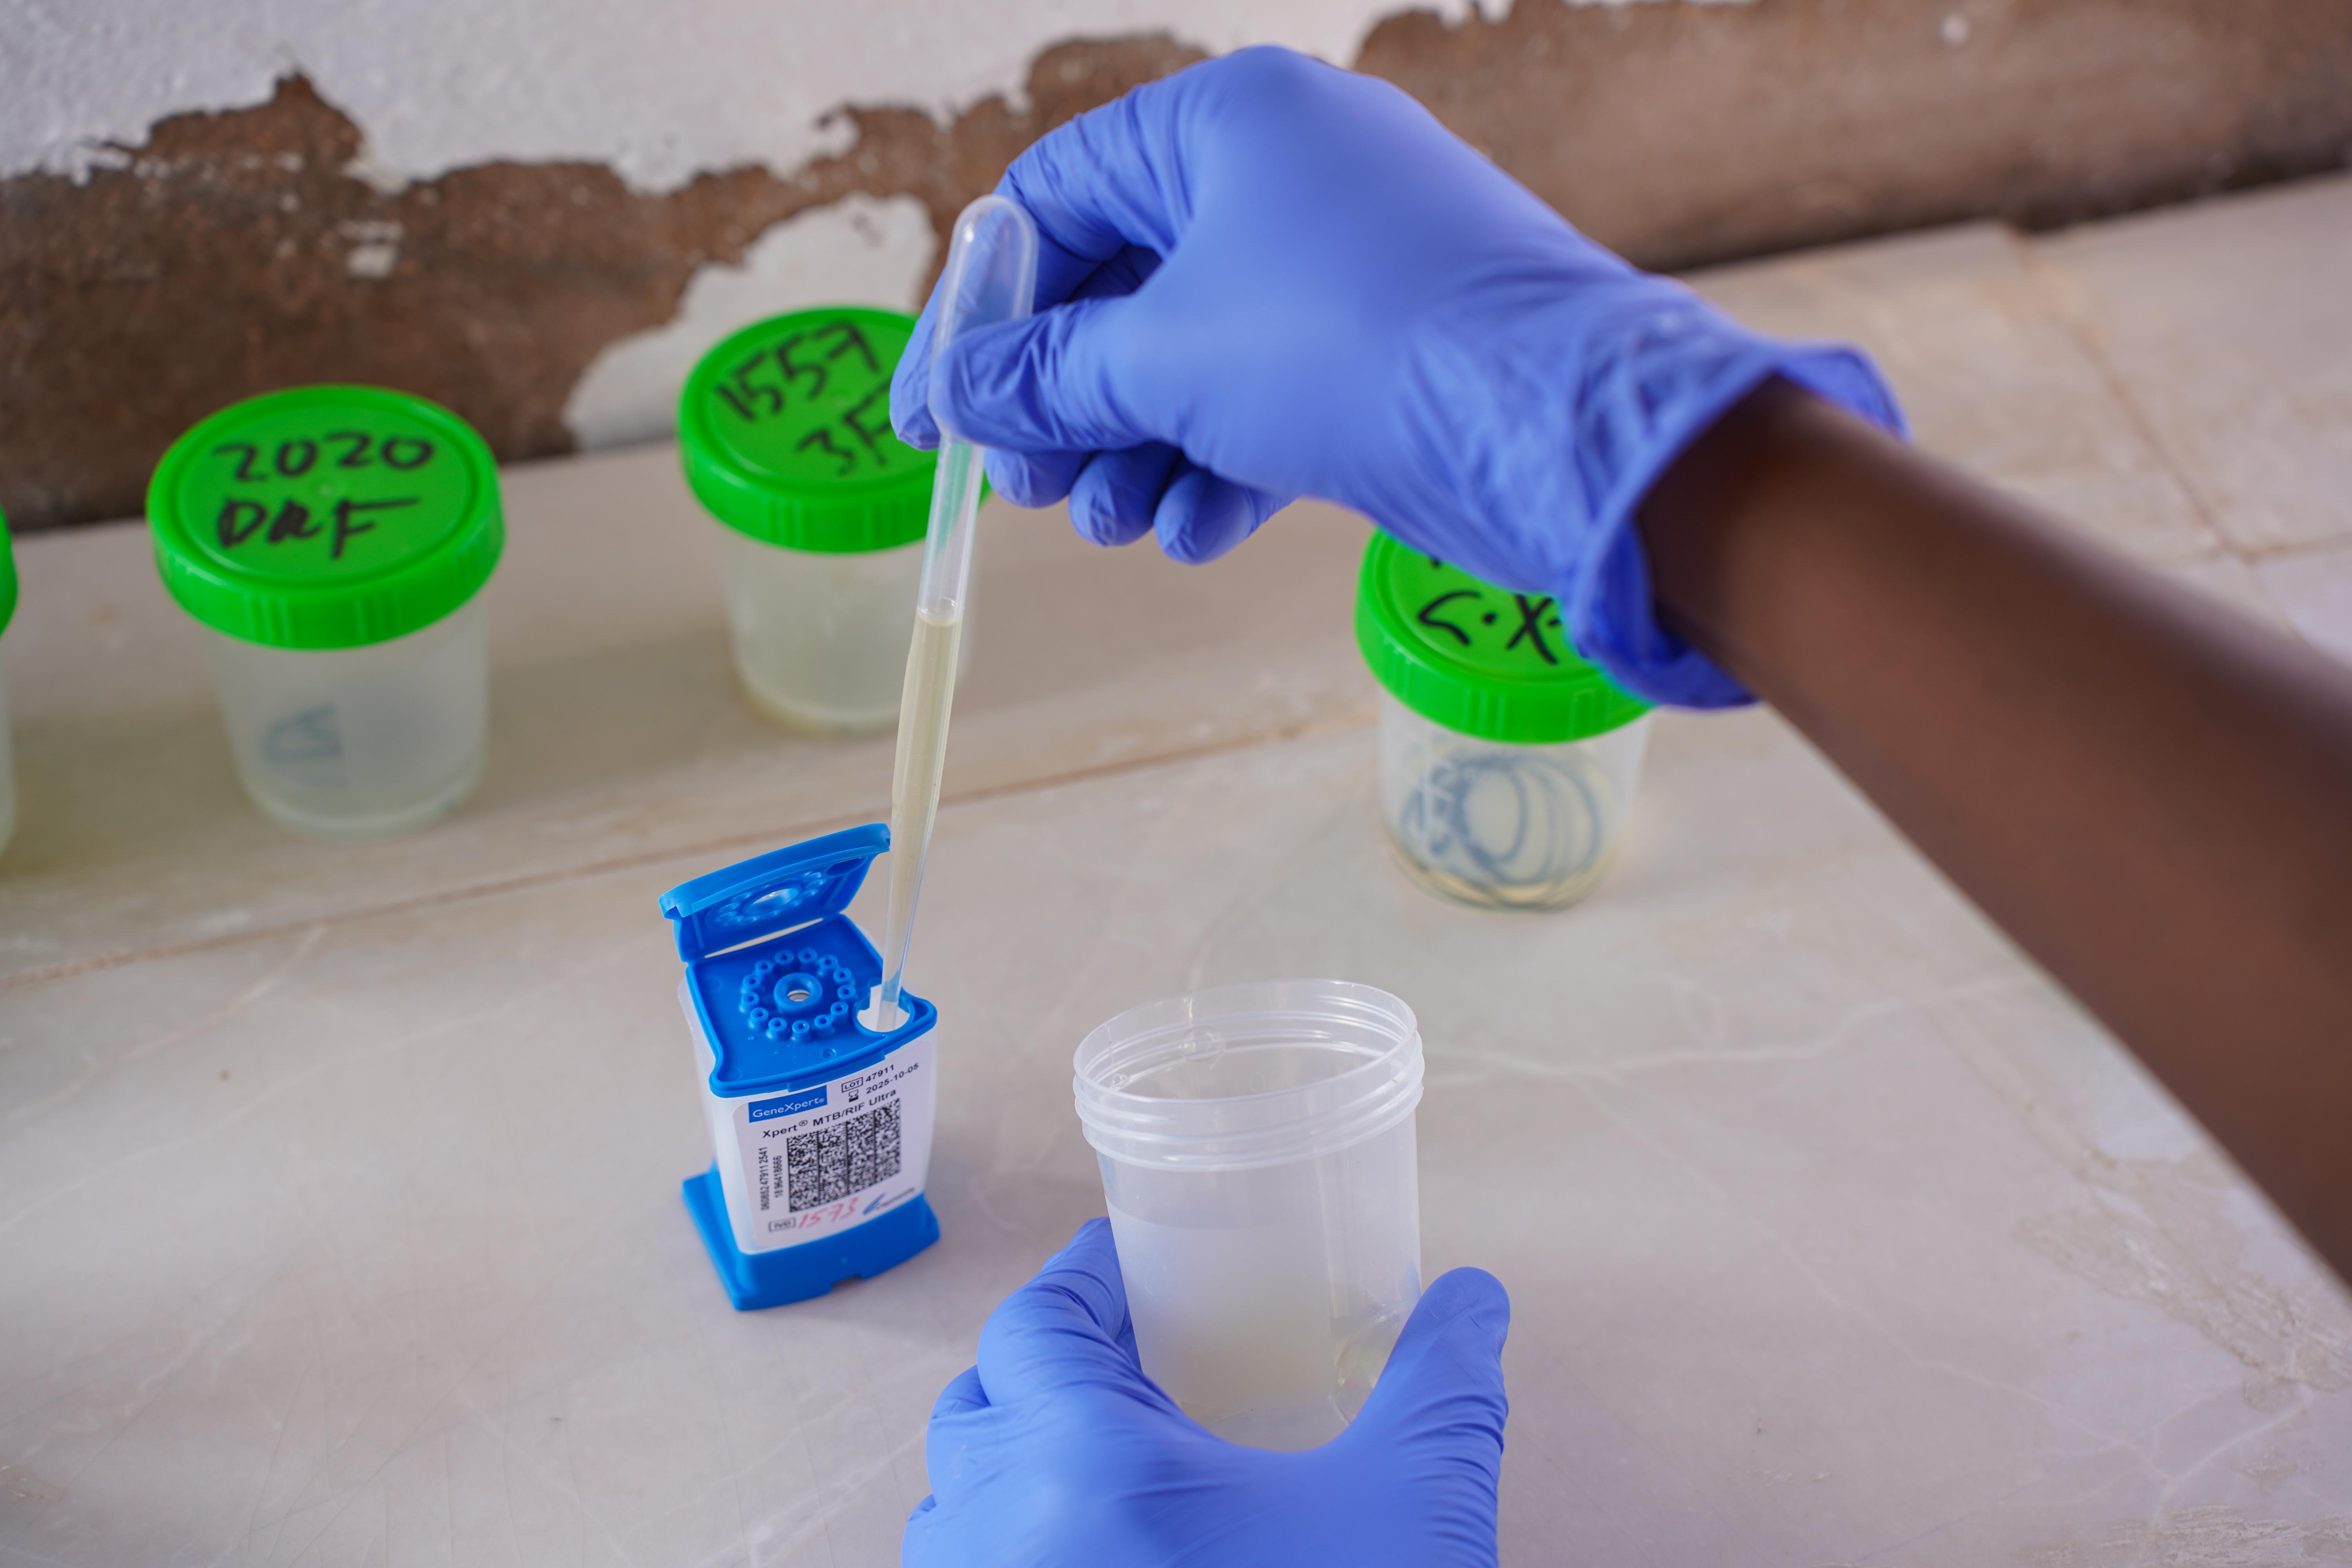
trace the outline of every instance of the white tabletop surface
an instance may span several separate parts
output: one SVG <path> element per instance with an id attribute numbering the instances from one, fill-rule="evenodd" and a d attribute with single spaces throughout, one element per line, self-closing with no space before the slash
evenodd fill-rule
<path id="1" fill-rule="evenodd" d="M 190 626 L 162 595 L 135 526 L 20 541 L 26 601 L 6 639 L 25 820 L 0 868 L 0 1564 L 887 1564 L 923 1479 L 922 1419 L 993 1304 L 1102 1204 L 1069 1101 L 1069 1053 L 1090 1026 L 1135 1001 L 1217 981 L 1318 973 L 1381 984 L 1419 1010 L 1430 1062 L 1420 1126 L 1426 1266 L 1485 1265 L 1513 1291 L 1503 1552 L 1518 1564 L 2352 1563 L 2352 1300 L 2189 1121 L 1770 714 L 1662 715 L 1623 867 L 1591 903 L 1552 918 L 1476 914 L 1423 896 L 1387 864 L 1373 810 L 1370 688 L 1348 631 L 1360 524 L 1326 508 L 1295 508 L 1236 558 L 1203 571 L 1078 544 L 1056 516 L 991 511 L 975 639 L 910 978 L 942 1008 L 941 1110 L 930 1188 L 945 1238 L 892 1273 L 764 1314 L 730 1310 L 677 1192 L 709 1160 L 659 891 L 742 854 L 883 814 L 889 744 L 785 738 L 751 718 L 729 684 L 711 537 L 659 449 L 509 471 L 510 550 L 494 586 L 494 755 L 482 792 L 449 823 L 392 845 L 313 845 L 269 826 L 238 795 Z M 1766 328 L 1856 336 L 1884 357 L 1930 447 L 2061 508 L 2093 532 L 2322 647 L 2352 651 L 2352 182 L 2262 193 L 2032 242 L 1977 227 L 1728 269 L 1701 286 Z"/>

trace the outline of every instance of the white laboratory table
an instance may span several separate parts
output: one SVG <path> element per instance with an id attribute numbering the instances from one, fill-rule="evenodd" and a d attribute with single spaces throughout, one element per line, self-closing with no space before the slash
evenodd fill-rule
<path id="1" fill-rule="evenodd" d="M 754 849 L 883 815 L 889 744 L 785 738 L 754 721 L 729 687 L 712 535 L 656 449 L 510 471 L 510 551 L 494 585 L 494 756 L 480 795 L 447 824 L 395 843 L 339 847 L 285 836 L 242 804 L 188 627 L 161 594 L 134 524 L 20 542 L 26 599 L 5 651 L 17 716 L 25 822 L 0 867 L 0 1564 L 859 1564 L 888 1563 L 923 1479 L 922 1420 L 988 1311 L 1101 1202 L 1069 1101 L 1069 1053 L 1090 1026 L 1137 1000 L 1218 981 L 1311 973 L 1379 984 L 1419 1009 L 1429 1054 L 1421 1152 L 1427 1267 L 1487 1266 L 1514 1294 L 1503 1552 L 1517 1564 L 2352 1563 L 2352 1300 L 2183 1113 L 1769 713 L 1663 717 L 1625 861 L 1599 898 L 1554 918 L 1482 915 L 1428 899 L 1387 865 L 1373 810 L 1370 694 L 1348 622 L 1360 523 L 1298 507 L 1237 558 L 1201 571 L 1078 544 L 1057 519 L 996 508 L 912 977 L 942 1007 L 942 1102 L 931 1188 L 945 1239 L 899 1269 L 788 1310 L 733 1313 L 702 1256 L 677 1184 L 709 1161 L 659 891 Z M 1765 327 L 1859 337 L 1905 391 L 1923 444 L 2058 507 L 2095 534 L 2326 647 L 2352 647 L 2352 181 L 2273 190 L 2034 241 L 1972 227 L 1720 271 L 1700 285 Z"/>

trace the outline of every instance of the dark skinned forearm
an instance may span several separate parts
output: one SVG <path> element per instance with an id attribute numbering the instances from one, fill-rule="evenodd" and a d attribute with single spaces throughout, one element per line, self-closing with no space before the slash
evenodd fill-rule
<path id="1" fill-rule="evenodd" d="M 1679 460 L 1652 493 L 1640 518 L 1661 618 L 1784 714 L 2000 925 L 2106 1024 L 2192 1111 L 2342 1276 L 2352 1279 L 2352 670 L 2083 541 L 1782 383 L 1753 395 Z"/>

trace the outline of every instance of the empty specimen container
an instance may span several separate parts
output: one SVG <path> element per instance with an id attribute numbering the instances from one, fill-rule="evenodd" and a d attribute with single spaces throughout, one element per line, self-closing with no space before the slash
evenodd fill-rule
<path id="1" fill-rule="evenodd" d="M 1649 709 L 1571 651 L 1552 598 L 1500 589 L 1376 531 L 1363 558 L 1356 611 L 1358 644 L 1379 684 L 1380 794 L 1387 836 L 1404 869 L 1420 883 L 1452 899 L 1496 909 L 1550 909 L 1570 904 L 1596 889 L 1613 863 L 1638 779 L 1647 738 Z"/>
<path id="2" fill-rule="evenodd" d="M 897 719 L 911 636 L 936 456 L 900 443 L 889 425 L 889 383 L 914 321 L 895 312 L 842 306 L 787 314 L 745 327 L 712 349 L 698 364 L 681 393 L 677 424 L 681 461 L 691 490 L 723 528 L 725 587 L 736 671 L 751 702 L 770 718 L 796 729 L 846 732 L 887 729 Z"/>
<path id="3" fill-rule="evenodd" d="M 1075 1053 L 1075 1094 L 1084 1133 L 1097 1153 L 1142 1368 L 1194 1418 L 1224 1438 L 1261 1447 L 1297 1450 L 1328 1441 L 1360 1410 L 1421 1291 L 1414 1114 L 1423 1080 L 1422 1046 L 1413 1012 L 1397 998 L 1361 984 L 1302 980 L 1216 987 L 1130 1009 L 1094 1030 Z"/>
<path id="4" fill-rule="evenodd" d="M 685 1183 L 685 1201 L 733 1303 L 740 1310 L 769 1307 L 823 1294 L 842 1279 L 877 1275 L 928 1247 L 940 1232 L 924 1194 L 936 1100 L 935 1007 L 902 990 L 895 1026 L 879 1032 L 860 1022 L 883 970 L 877 952 L 844 911 L 890 836 L 877 823 L 786 847 L 690 880 L 661 897 L 687 968 L 678 994 L 696 1048 L 715 1163 Z"/>
<path id="5" fill-rule="evenodd" d="M 366 837 L 415 828 L 452 810 L 479 780 L 487 739 L 488 668 L 481 592 L 502 552 L 503 530 L 497 475 L 488 446 L 456 415 L 419 397 L 368 387 L 315 385 L 239 402 L 203 421 L 169 449 L 151 482 L 148 520 L 164 586 L 205 629 L 208 656 L 237 769 L 249 796 L 270 816 L 295 828 L 332 837 Z"/>

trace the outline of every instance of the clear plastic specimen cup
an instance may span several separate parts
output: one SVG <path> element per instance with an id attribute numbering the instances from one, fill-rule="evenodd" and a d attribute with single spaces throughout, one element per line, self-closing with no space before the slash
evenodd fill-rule
<path id="1" fill-rule="evenodd" d="M 1361 1408 L 1421 1291 L 1414 1112 L 1422 1093 L 1423 1048 L 1412 1011 L 1396 998 L 1367 985 L 1302 979 L 1220 987 L 1147 1005 L 1119 1015 L 1087 1036 L 1075 1056 L 1075 1094 L 1086 1137 L 1097 1151 L 1143 1369 L 1195 1419 L 1229 1440 L 1277 1450 L 1313 1447 L 1337 1435 Z"/>
<path id="2" fill-rule="evenodd" d="M 937 458 L 899 442 L 889 425 L 889 382 L 915 323 L 910 316 L 874 309 L 832 307 L 782 315 L 741 328 L 704 355 L 682 388 L 678 411 L 679 456 L 690 489 L 723 528 L 724 579 L 735 667 L 747 697 L 762 714 L 796 729 L 845 733 L 887 729 L 896 714 L 923 563 L 922 542 Z"/>
<path id="3" fill-rule="evenodd" d="M 200 423 L 168 451 L 150 484 L 149 518 L 160 574 L 177 603 L 207 629 L 209 659 L 239 775 L 255 804 L 287 826 L 326 836 L 367 837 L 417 828 L 453 809 L 479 780 L 488 736 L 488 658 L 479 593 L 497 564 L 504 540 L 497 476 L 488 447 L 457 415 L 420 398 L 365 386 L 313 386 L 275 393 L 236 404 Z"/>
<path id="4" fill-rule="evenodd" d="M 1410 877 L 1446 897 L 1488 909 L 1540 910 L 1572 904 L 1598 888 L 1614 863 L 1648 740 L 1648 707 L 1622 692 L 1570 647 L 1554 600 L 1502 589 L 1375 532 L 1364 556 L 1355 617 L 1359 646 L 1382 689 L 1379 724 L 1381 812 L 1389 841 Z"/>

